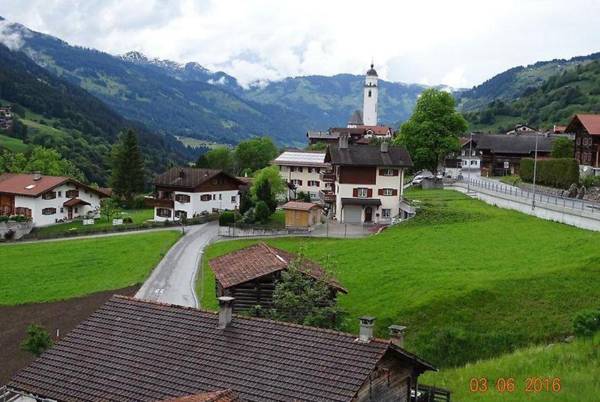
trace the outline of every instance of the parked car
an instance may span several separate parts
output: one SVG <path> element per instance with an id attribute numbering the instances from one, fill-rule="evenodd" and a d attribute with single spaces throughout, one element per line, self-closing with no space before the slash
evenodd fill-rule
<path id="1" fill-rule="evenodd" d="M 421 183 L 424 179 L 433 178 L 434 176 L 431 172 L 427 170 L 422 170 L 424 171 L 417 172 L 417 174 L 413 179 L 411 183 L 413 185 L 417 185 Z"/>

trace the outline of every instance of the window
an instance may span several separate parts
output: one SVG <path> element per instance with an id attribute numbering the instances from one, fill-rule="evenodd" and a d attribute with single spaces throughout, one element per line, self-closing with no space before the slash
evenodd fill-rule
<path id="1" fill-rule="evenodd" d="M 62 206 L 60 209 L 60 213 L 64 213 L 64 209 Z"/>
<path id="2" fill-rule="evenodd" d="M 66 191 L 66 197 L 69 198 L 75 198 L 79 196 L 79 191 L 77 190 L 70 190 Z"/>
<path id="3" fill-rule="evenodd" d="M 175 201 L 182 203 L 188 203 L 191 201 L 191 197 L 189 195 L 183 194 L 176 194 L 175 197 Z"/>
<path id="4" fill-rule="evenodd" d="M 301 173 L 302 171 L 303 173 L 303 167 L 299 167 L 298 166 L 297 171 Z"/>
<path id="5" fill-rule="evenodd" d="M 212 197 L 213 200 L 216 200 L 216 194 L 213 194 Z"/>
<path id="6" fill-rule="evenodd" d="M 156 212 L 157 216 L 166 218 L 170 218 L 171 216 L 171 210 L 166 208 L 157 208 Z"/>
<path id="7" fill-rule="evenodd" d="M 368 92 L 368 97 L 371 97 L 372 95 L 372 93 L 370 89 Z"/>
<path id="8" fill-rule="evenodd" d="M 58 197 L 62 197 L 62 191 L 58 191 L 57 194 Z"/>
<path id="9" fill-rule="evenodd" d="M 312 167 L 308 167 L 307 170 L 308 173 L 313 173 L 313 168 Z"/>
<path id="10" fill-rule="evenodd" d="M 75 207 L 74 212 L 77 213 L 78 213 L 78 209 L 79 208 Z"/>
<path id="11" fill-rule="evenodd" d="M 382 190 L 382 195 L 387 196 L 393 196 L 394 194 L 394 189 L 386 188 Z"/>
<path id="12" fill-rule="evenodd" d="M 56 197 L 56 193 L 52 191 L 45 193 L 42 196 L 42 197 L 44 200 L 48 200 L 55 199 Z"/>
<path id="13" fill-rule="evenodd" d="M 470 163 L 472 165 L 476 165 L 476 161 L 475 160 L 471 160 Z"/>
<path id="14" fill-rule="evenodd" d="M 391 209 L 382 209 L 382 218 L 387 219 L 389 219 L 391 216 Z"/>
<path id="15" fill-rule="evenodd" d="M 311 187 L 319 187 L 320 183 L 319 181 L 311 180 L 308 181 L 308 186 Z"/>
<path id="16" fill-rule="evenodd" d="M 296 171 L 296 167 L 292 166 L 289 168 L 290 172 L 295 172 Z"/>
<path id="17" fill-rule="evenodd" d="M 56 208 L 44 208 L 42 211 L 42 215 L 52 215 L 56 214 Z"/>
<path id="18" fill-rule="evenodd" d="M 237 201 L 237 197 L 235 196 L 231 196 L 231 203 L 236 203 Z"/>
<path id="19" fill-rule="evenodd" d="M 396 169 L 380 169 L 380 175 L 383 176 L 397 176 L 398 174 L 398 170 Z"/>
<path id="20" fill-rule="evenodd" d="M 200 196 L 200 200 L 203 201 L 210 201 L 212 198 L 210 194 L 204 194 Z"/>
<path id="21" fill-rule="evenodd" d="M 293 179 L 292 178 L 291 183 L 297 186 L 302 186 L 302 180 L 297 179 Z"/>
<path id="22" fill-rule="evenodd" d="M 314 169 L 316 173 L 320 173 L 320 167 L 319 169 L 318 167 Z"/>
<path id="23" fill-rule="evenodd" d="M 182 210 L 176 210 L 175 213 L 175 217 L 179 219 L 187 219 L 187 212 Z"/>
<path id="24" fill-rule="evenodd" d="M 219 194 L 219 200 L 222 200 L 222 194 Z"/>
<path id="25" fill-rule="evenodd" d="M 367 198 L 368 196 L 368 189 L 366 188 L 358 188 L 358 192 L 357 196 L 360 198 Z"/>
<path id="26" fill-rule="evenodd" d="M 578 137 L 576 140 L 576 144 L 579 145 L 581 144 L 581 138 Z"/>

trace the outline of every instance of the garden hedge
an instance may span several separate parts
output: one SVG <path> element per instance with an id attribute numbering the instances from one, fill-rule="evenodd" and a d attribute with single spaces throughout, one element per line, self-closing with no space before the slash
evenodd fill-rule
<path id="1" fill-rule="evenodd" d="M 557 188 L 568 189 L 574 183 L 579 184 L 579 167 L 577 161 L 571 158 L 556 158 L 554 159 L 541 159 L 537 161 L 536 183 L 538 184 Z M 530 158 L 524 158 L 521 160 L 520 173 L 522 180 L 529 183 L 533 182 L 534 160 Z"/>

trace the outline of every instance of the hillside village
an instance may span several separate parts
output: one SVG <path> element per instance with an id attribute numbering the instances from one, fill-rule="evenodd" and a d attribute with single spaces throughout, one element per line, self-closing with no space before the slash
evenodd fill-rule
<path id="1" fill-rule="evenodd" d="M 416 98 L 413 112 L 401 125 L 382 119 L 383 83 L 373 62 L 352 85 L 358 110 L 349 111 L 346 123 L 320 127 L 323 120 L 307 121 L 290 112 L 289 119 L 304 124 L 304 135 L 286 143 L 284 136 L 237 138 L 227 129 L 227 144 L 199 150 L 181 145 L 174 134 L 162 135 L 132 121 L 114 112 L 126 102 L 106 93 L 96 98 L 74 84 L 75 71 L 64 82 L 51 71 L 62 68 L 50 63 L 48 75 L 55 79 L 37 104 L 25 92 L 39 86 L 26 75 L 40 67 L 16 51 L 0 48 L 28 69 L 13 75 L 20 84 L 0 94 L 0 360 L 0 401 L 401 401 L 536 400 L 594 401 L 599 394 L 600 286 L 600 113 L 575 102 L 567 107 L 574 112 L 564 119 L 535 126 L 527 119 L 491 132 L 483 126 L 484 113 L 499 112 L 496 100 L 477 110 L 476 90 L 459 94 L 430 87 Z M 181 66 L 131 52 L 114 62 L 131 64 L 137 80 L 147 68 L 181 90 L 190 76 L 222 80 L 233 88 L 217 89 L 241 104 L 250 104 L 232 77 L 189 64 Z M 43 104 L 57 87 L 66 94 L 66 110 L 52 115 Z M 101 150 L 97 163 L 82 162 L 74 149 L 52 141 L 77 141 L 81 155 Z M 94 118 L 83 102 L 98 105 L 109 121 Z M 104 132 L 95 140 L 82 140 L 85 130 Z M 90 63 L 109 60 L 112 56 L 98 52 Z M 599 62 L 593 57 L 581 69 L 582 75 Z M 27 44 L 34 49 L 49 38 Z"/>

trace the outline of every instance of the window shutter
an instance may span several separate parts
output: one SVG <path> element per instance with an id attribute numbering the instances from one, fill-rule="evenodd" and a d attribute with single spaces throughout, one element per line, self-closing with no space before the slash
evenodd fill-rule
<path id="1" fill-rule="evenodd" d="M 398 194 L 398 190 L 397 189 L 393 189 L 392 191 L 392 195 L 395 196 L 399 195 Z"/>
<path id="2" fill-rule="evenodd" d="M 393 169 L 393 176 L 398 176 L 399 174 L 399 170 L 397 169 Z"/>
<path id="3" fill-rule="evenodd" d="M 384 175 L 385 170 L 383 169 L 379 169 L 379 176 L 384 176 L 385 174 Z"/>
<path id="4" fill-rule="evenodd" d="M 373 191 L 372 189 L 367 189 L 367 196 L 368 198 L 372 197 Z"/>
<path id="5" fill-rule="evenodd" d="M 353 197 L 358 197 L 358 188 L 354 188 L 353 191 Z"/>
<path id="6" fill-rule="evenodd" d="M 384 194 L 384 190 L 382 189 L 378 189 L 378 195 L 382 196 Z"/>

